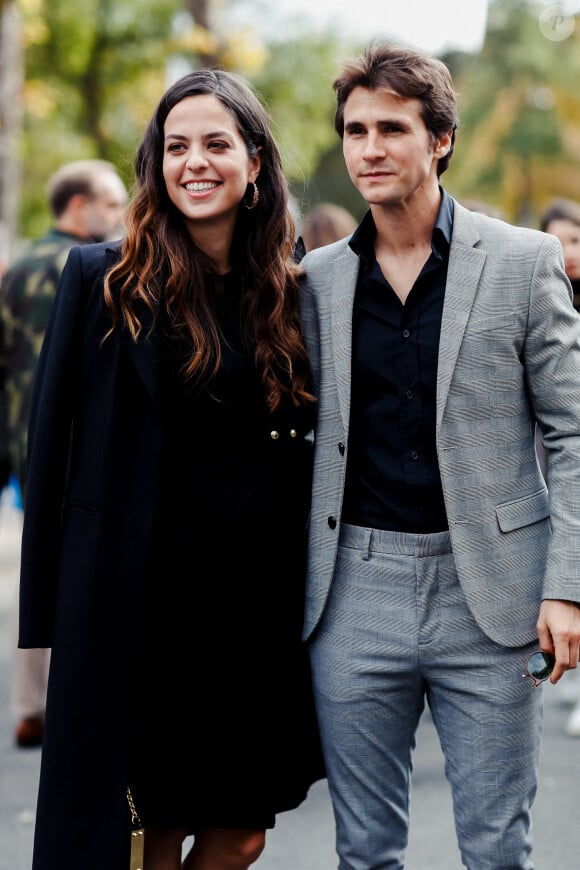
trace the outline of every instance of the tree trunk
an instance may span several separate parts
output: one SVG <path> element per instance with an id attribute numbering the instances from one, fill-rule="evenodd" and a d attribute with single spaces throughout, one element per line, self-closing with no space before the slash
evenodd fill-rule
<path id="1" fill-rule="evenodd" d="M 187 0 L 187 7 L 196 25 L 203 28 L 208 31 L 213 31 L 210 19 L 210 8 L 211 0 Z M 201 67 L 212 66 L 219 63 L 219 56 L 214 53 L 210 53 L 198 52 L 198 59 Z"/>
<path id="2" fill-rule="evenodd" d="M 20 164 L 18 152 L 18 143 L 21 126 L 22 102 L 23 64 L 21 21 L 17 9 L 16 0 L 0 0 L 0 277 L 15 253 L 18 218 L 18 208 L 20 189 Z"/>

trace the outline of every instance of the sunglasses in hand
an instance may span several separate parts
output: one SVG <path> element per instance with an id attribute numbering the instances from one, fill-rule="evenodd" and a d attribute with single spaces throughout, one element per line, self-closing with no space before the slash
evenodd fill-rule
<path id="1" fill-rule="evenodd" d="M 526 664 L 526 672 L 521 676 L 532 679 L 534 689 L 550 677 L 555 665 L 555 657 L 552 653 L 540 650 L 531 654 L 528 658 Z"/>

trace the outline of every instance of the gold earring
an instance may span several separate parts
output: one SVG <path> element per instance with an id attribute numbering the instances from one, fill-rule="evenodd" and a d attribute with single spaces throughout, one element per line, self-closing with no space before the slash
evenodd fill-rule
<path id="1" fill-rule="evenodd" d="M 260 197 L 259 190 L 256 182 L 249 182 L 248 187 L 252 186 L 253 190 L 252 197 L 249 205 L 246 200 L 247 192 L 246 193 L 243 200 L 246 209 L 251 210 L 256 207 L 259 201 Z"/>

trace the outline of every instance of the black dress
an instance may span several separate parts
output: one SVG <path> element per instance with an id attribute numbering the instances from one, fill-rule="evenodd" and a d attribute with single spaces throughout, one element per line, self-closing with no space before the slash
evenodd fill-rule
<path id="1" fill-rule="evenodd" d="M 219 304 L 223 333 L 223 365 L 210 390 L 186 386 L 180 369 L 187 349 L 181 341 L 163 340 L 164 438 L 160 484 L 135 667 L 142 679 L 141 704 L 133 713 L 130 780 L 142 822 L 184 827 L 193 832 L 202 827 L 273 828 L 276 813 L 297 806 L 323 771 L 312 700 L 307 650 L 300 640 L 303 615 L 306 533 L 310 496 L 313 444 L 306 436 L 313 429 L 313 405 L 296 408 L 288 401 L 270 415 L 250 355 L 243 345 L 239 327 L 239 299 L 233 279 L 228 278 Z"/>

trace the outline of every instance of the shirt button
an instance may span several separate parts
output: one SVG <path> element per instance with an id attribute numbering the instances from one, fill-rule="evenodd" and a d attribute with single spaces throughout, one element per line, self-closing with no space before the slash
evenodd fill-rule
<path id="1" fill-rule="evenodd" d="M 270 432 L 270 436 L 272 440 L 277 440 L 280 436 L 279 437 L 279 433 L 277 430 L 273 430 Z"/>
<path id="2" fill-rule="evenodd" d="M 296 438 L 297 436 L 297 432 L 295 429 L 291 429 L 289 433 L 290 437 L 292 438 Z"/>
<path id="3" fill-rule="evenodd" d="M 327 521 L 328 523 L 329 528 L 333 530 L 336 529 L 337 524 L 337 520 L 334 516 L 330 516 Z"/>
<path id="4" fill-rule="evenodd" d="M 413 450 L 410 455 L 413 460 L 417 460 L 419 457 L 419 455 L 417 451 Z"/>
<path id="5" fill-rule="evenodd" d="M 410 332 L 408 329 L 404 329 L 402 332 L 402 334 L 404 338 L 408 338 L 410 334 Z"/>
<path id="6" fill-rule="evenodd" d="M 345 445 L 343 442 L 339 442 L 338 445 L 338 449 L 341 456 L 343 456 L 345 453 Z"/>
<path id="7" fill-rule="evenodd" d="M 408 390 L 406 394 L 407 398 L 410 400 L 413 398 L 414 394 L 412 390 Z"/>

